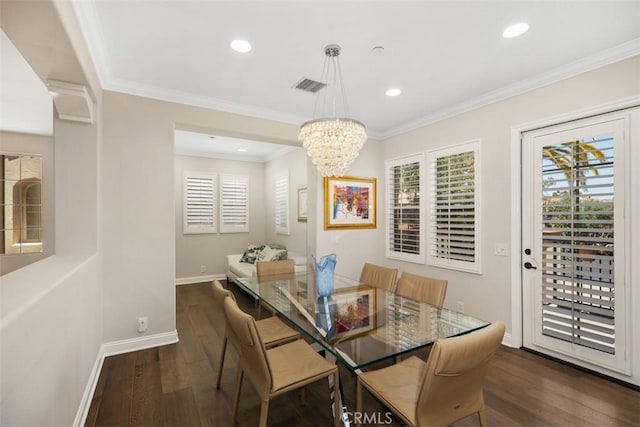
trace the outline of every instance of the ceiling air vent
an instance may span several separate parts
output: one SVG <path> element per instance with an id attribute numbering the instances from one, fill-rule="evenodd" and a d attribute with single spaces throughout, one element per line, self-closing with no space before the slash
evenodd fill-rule
<path id="1" fill-rule="evenodd" d="M 316 93 L 327 85 L 324 83 L 313 80 L 304 77 L 298 81 L 292 88 L 298 89 L 312 93 Z"/>

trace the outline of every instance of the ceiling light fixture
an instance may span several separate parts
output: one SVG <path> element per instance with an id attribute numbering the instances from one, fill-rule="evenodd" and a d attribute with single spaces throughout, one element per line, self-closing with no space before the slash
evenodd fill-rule
<path id="1" fill-rule="evenodd" d="M 324 48 L 326 57 L 321 77 L 321 81 L 327 85 L 325 91 L 332 90 L 331 98 L 332 117 L 317 118 L 303 123 L 299 133 L 299 138 L 315 166 L 322 176 L 343 176 L 357 157 L 367 138 L 365 125 L 356 120 L 338 116 L 336 107 L 338 95 L 342 96 L 344 115 L 348 117 L 348 107 L 339 59 L 341 47 L 332 43 Z M 327 101 L 327 93 L 324 92 L 322 110 L 319 115 L 323 116 Z M 318 103 L 319 91 L 314 108 L 314 118 Z"/>
<path id="2" fill-rule="evenodd" d="M 245 53 L 250 52 L 252 48 L 251 44 L 247 41 L 245 40 L 237 39 L 230 42 L 230 47 L 235 51 L 241 53 Z"/>
<path id="3" fill-rule="evenodd" d="M 530 26 L 526 23 L 522 22 L 510 26 L 505 29 L 501 35 L 505 38 L 511 38 L 519 36 L 523 34 L 528 31 L 529 27 Z"/>
<path id="4" fill-rule="evenodd" d="M 237 151 L 243 153 L 247 151 L 245 148 L 238 148 Z"/>
<path id="5" fill-rule="evenodd" d="M 396 88 L 393 88 L 389 89 L 385 92 L 386 96 L 390 97 L 394 97 L 399 95 L 403 92 L 400 89 Z"/>

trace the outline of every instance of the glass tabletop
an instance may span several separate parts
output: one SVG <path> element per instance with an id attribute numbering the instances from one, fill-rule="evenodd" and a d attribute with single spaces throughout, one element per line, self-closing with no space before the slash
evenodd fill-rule
<path id="1" fill-rule="evenodd" d="M 328 297 L 318 297 L 315 286 L 315 274 L 311 273 L 285 276 L 272 276 L 259 282 L 256 277 L 238 279 L 241 287 L 292 323 L 300 330 L 334 355 L 349 369 L 356 370 L 432 344 L 436 339 L 461 335 L 485 327 L 490 323 L 467 315 L 399 296 L 341 276 L 335 276 L 334 292 Z"/>

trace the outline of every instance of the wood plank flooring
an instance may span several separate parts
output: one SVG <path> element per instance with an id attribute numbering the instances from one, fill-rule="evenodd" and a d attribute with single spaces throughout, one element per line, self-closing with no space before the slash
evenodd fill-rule
<path id="1" fill-rule="evenodd" d="M 177 286 L 177 328 L 180 341 L 176 344 L 105 358 L 85 426 L 229 426 L 238 357 L 228 346 L 220 391 L 215 389 L 215 381 L 224 328 L 223 314 L 216 311 L 209 283 Z M 495 426 L 640 426 L 640 393 L 581 371 L 521 350 L 502 347 L 490 365 L 484 389 L 489 425 Z M 271 402 L 268 420 L 269 426 L 331 426 L 332 422 L 327 381 L 321 381 L 306 387 L 306 404 L 301 406 L 298 394 L 294 392 L 278 397 Z M 250 383 L 245 379 L 240 404 L 238 425 L 254 427 L 258 423 L 260 402 Z M 348 407 L 355 408 L 355 379 L 345 369 L 340 370 Z M 378 413 L 381 421 L 385 420 L 385 408 L 364 392 L 364 407 L 368 414 Z M 241 307 L 250 313 L 253 308 L 253 300 L 231 285 Z M 478 426 L 477 418 L 469 417 L 458 422 L 454 426 Z M 395 418 L 391 425 L 401 425 Z"/>

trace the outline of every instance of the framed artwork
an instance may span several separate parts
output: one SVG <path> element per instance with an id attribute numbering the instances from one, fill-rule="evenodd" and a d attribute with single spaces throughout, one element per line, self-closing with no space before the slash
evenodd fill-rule
<path id="1" fill-rule="evenodd" d="M 306 186 L 302 186 L 298 188 L 298 191 L 297 218 L 298 222 L 306 222 L 308 214 L 307 208 L 308 194 Z"/>
<path id="2" fill-rule="evenodd" d="M 376 228 L 376 178 L 339 177 L 324 177 L 324 229 L 371 228 Z"/>
<path id="3" fill-rule="evenodd" d="M 335 328 L 335 334 L 332 338 L 333 341 L 337 340 L 342 341 L 348 338 L 374 330 L 377 326 L 376 309 L 376 289 L 372 287 L 362 287 L 336 289 L 332 296 L 332 310 Z"/>

